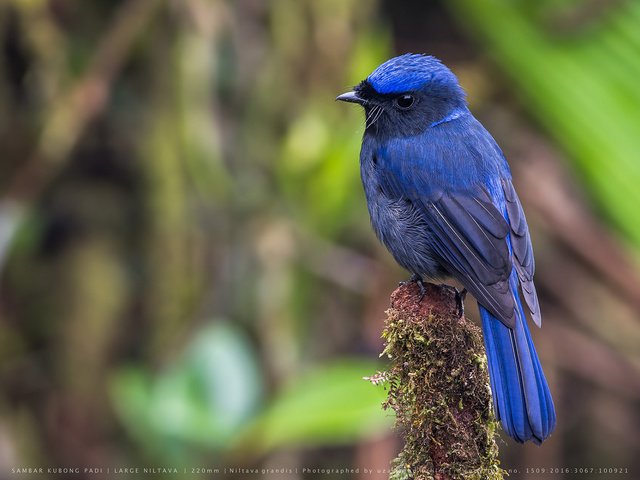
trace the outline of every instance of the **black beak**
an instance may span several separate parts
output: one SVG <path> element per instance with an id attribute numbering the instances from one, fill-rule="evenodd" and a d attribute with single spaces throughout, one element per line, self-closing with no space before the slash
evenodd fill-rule
<path id="1" fill-rule="evenodd" d="M 366 100 L 362 98 L 358 95 L 356 91 L 351 91 L 344 93 L 336 97 L 336 100 L 352 103 L 356 103 L 362 105 L 366 103 Z"/>

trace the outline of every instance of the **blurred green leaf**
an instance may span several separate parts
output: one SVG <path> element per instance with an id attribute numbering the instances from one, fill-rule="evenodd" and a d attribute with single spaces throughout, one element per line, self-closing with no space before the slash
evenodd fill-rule
<path id="1" fill-rule="evenodd" d="M 312 370 L 303 375 L 282 391 L 274 400 L 270 407 L 241 435 L 235 448 L 257 454 L 284 447 L 330 445 L 352 442 L 390 429 L 394 419 L 390 412 L 383 411 L 381 405 L 385 398 L 385 389 L 380 386 L 374 386 L 362 377 L 372 375 L 380 366 L 376 362 L 357 359 L 342 359 Z"/>
<path id="2" fill-rule="evenodd" d="M 216 324 L 206 327 L 198 333 L 186 350 L 184 357 L 169 369 L 156 377 L 144 369 L 131 367 L 123 369 L 116 374 L 112 383 L 112 395 L 116 410 L 125 425 L 136 439 L 144 444 L 154 437 L 167 440 L 178 440 L 216 449 L 223 448 L 236 431 L 252 416 L 262 396 L 262 384 L 257 365 L 247 341 L 238 330 L 228 325 Z M 150 445 L 155 449 L 159 445 Z"/>

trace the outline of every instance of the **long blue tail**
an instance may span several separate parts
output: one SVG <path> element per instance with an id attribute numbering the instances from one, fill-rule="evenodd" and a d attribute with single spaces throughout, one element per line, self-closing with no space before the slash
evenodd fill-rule
<path id="1" fill-rule="evenodd" d="M 552 398 L 533 343 L 515 284 L 517 304 L 516 327 L 512 330 L 507 327 L 485 309 L 479 305 L 494 403 L 497 418 L 501 420 L 503 428 L 509 436 L 522 443 L 531 440 L 538 445 L 549 436 L 555 427 L 556 416 Z"/>

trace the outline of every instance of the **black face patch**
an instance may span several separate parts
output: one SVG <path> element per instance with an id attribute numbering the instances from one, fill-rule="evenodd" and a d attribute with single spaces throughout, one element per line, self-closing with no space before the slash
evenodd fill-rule
<path id="1" fill-rule="evenodd" d="M 366 100 L 376 104 L 382 104 L 390 102 L 398 96 L 398 94 L 381 94 L 376 91 L 373 87 L 367 80 L 363 80 L 361 83 L 354 87 L 354 89 L 360 97 Z"/>

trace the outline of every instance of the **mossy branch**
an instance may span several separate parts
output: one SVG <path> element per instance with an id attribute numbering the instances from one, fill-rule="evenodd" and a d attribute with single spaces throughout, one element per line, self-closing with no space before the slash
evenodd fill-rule
<path id="1" fill-rule="evenodd" d="M 499 466 L 497 445 L 495 439 L 497 424 L 493 413 L 486 358 L 480 329 L 461 315 L 461 299 L 454 288 L 441 285 L 425 284 L 426 294 L 421 300 L 418 284 L 410 283 L 398 288 L 392 295 L 384 332 L 385 346 L 384 352 L 393 362 L 385 377 L 388 381 L 388 398 L 383 406 L 395 410 L 397 425 L 404 434 L 405 446 L 393 463 L 390 479 L 451 480 L 494 480 L 503 478 L 503 472 Z"/>

